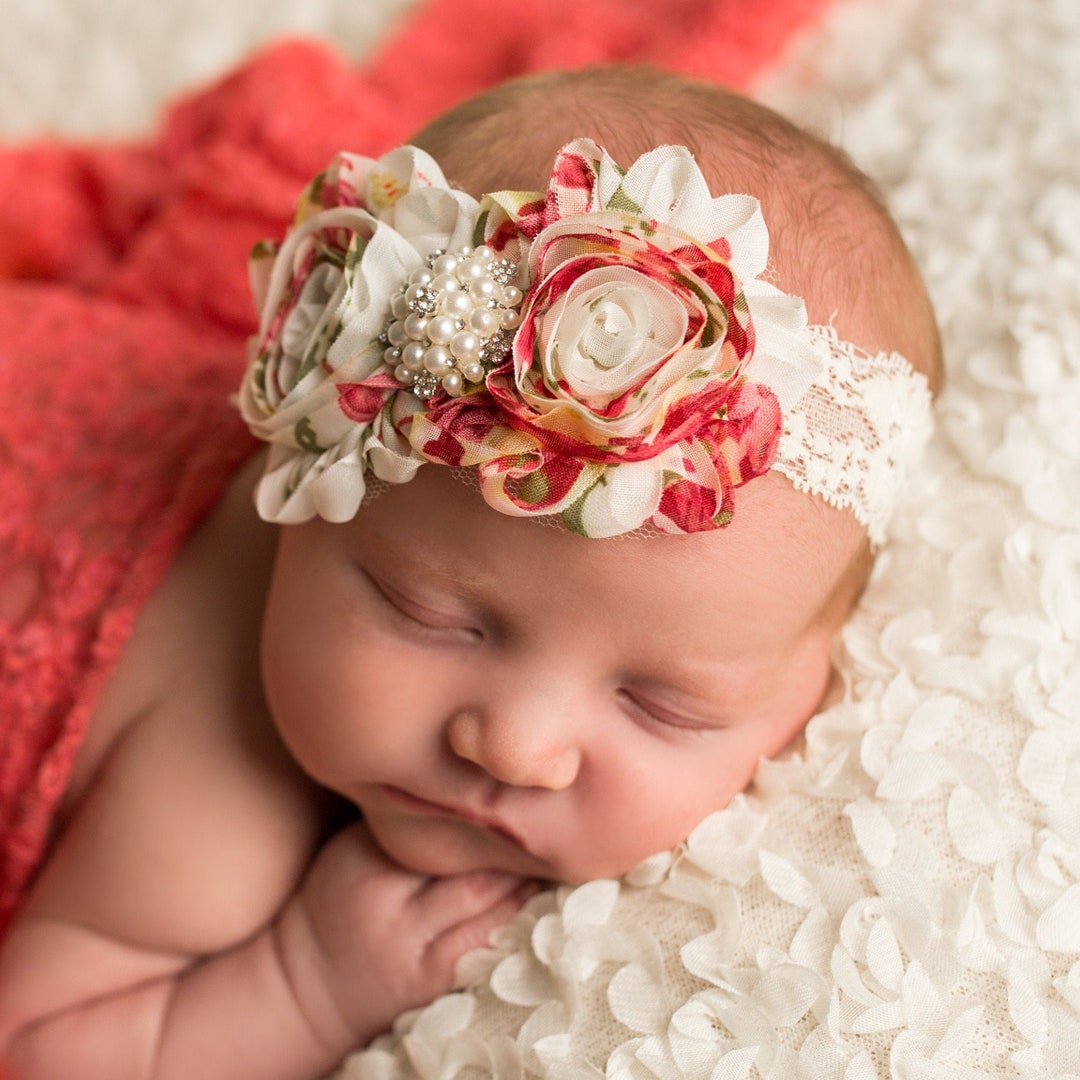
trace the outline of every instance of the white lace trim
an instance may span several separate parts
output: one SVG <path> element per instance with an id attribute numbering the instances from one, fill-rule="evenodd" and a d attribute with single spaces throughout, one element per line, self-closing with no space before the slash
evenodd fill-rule
<path id="1" fill-rule="evenodd" d="M 799 490 L 818 495 L 837 508 L 849 509 L 865 528 L 874 547 L 883 544 L 898 501 L 924 451 L 932 431 L 932 399 L 926 378 L 897 352 L 872 354 L 840 338 L 831 326 L 808 327 L 815 346 L 823 352 L 822 371 L 787 414 L 775 469 L 787 477 Z M 476 468 L 459 467 L 452 470 L 457 479 L 472 490 L 480 491 Z M 364 505 L 393 485 L 369 475 Z M 620 537 L 662 535 L 648 522 Z M 538 516 L 531 520 L 560 529 L 564 528 L 558 516 Z"/>
<path id="2" fill-rule="evenodd" d="M 931 398 L 926 378 L 897 353 L 870 354 L 839 338 L 835 330 L 827 326 L 814 326 L 809 331 L 830 354 L 822 373 L 785 417 L 785 425 L 775 469 L 790 479 L 798 489 L 821 496 L 834 506 L 850 509 L 865 527 L 873 544 L 882 544 L 899 495 L 923 451 L 932 431 Z"/>

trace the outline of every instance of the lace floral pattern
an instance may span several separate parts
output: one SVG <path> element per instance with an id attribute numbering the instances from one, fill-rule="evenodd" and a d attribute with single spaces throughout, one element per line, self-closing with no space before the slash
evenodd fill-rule
<path id="1" fill-rule="evenodd" d="M 753 789 L 701 825 L 680 850 L 649 861 L 622 882 L 599 882 L 542 895 L 461 973 L 465 989 L 401 1020 L 394 1034 L 344 1064 L 347 1080 L 454 1077 L 785 1078 L 864 1080 L 887 1077 L 1076 1077 L 1080 1039 L 1080 433 L 1080 168 L 1060 150 L 1080 139 L 1080 117 L 1059 105 L 1080 95 L 1080 11 L 1068 0 L 1048 0 L 1036 12 L 997 0 L 919 8 L 919 41 L 894 33 L 860 69 L 849 39 L 883 16 L 879 5 L 842 8 L 812 61 L 842 100 L 846 144 L 863 166 L 887 182 L 893 203 L 926 270 L 942 322 L 950 372 L 929 464 L 902 503 L 870 588 L 844 635 L 842 663 L 852 679 L 849 700 L 812 720 L 800 754 L 761 766 Z"/>
<path id="2" fill-rule="evenodd" d="M 829 378 L 813 384 L 786 417 L 775 469 L 789 478 L 799 489 L 825 497 L 833 505 L 850 509 L 866 528 L 874 545 L 883 543 L 897 500 L 931 433 L 930 395 L 925 379 L 912 375 L 909 363 L 898 354 L 868 355 L 850 343 L 841 341 L 830 327 L 813 327 L 814 338 L 829 352 Z"/>

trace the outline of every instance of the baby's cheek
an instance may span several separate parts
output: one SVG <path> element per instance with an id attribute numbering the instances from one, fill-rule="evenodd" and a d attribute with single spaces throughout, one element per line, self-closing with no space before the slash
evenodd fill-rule
<path id="1" fill-rule="evenodd" d="M 626 850 L 632 854 L 630 866 L 648 856 L 680 844 L 708 815 L 725 808 L 736 795 L 747 787 L 753 777 L 760 754 L 754 747 L 730 746 L 719 752 L 709 754 L 699 750 L 685 767 L 662 783 L 640 793 L 633 808 L 620 817 L 617 827 Z"/>

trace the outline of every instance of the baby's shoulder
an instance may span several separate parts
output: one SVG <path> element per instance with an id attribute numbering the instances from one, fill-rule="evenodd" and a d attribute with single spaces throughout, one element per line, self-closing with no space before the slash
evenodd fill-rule
<path id="1" fill-rule="evenodd" d="M 118 662 L 107 679 L 88 724 L 61 810 L 61 820 L 79 803 L 118 743 L 132 726 L 179 713 L 204 715 L 227 728 L 257 726 L 263 723 L 258 668 L 258 635 L 275 540 L 274 533 L 254 517 L 247 492 L 252 469 L 250 465 L 236 476 L 221 500 L 188 539 L 139 614 Z"/>
<path id="2" fill-rule="evenodd" d="M 273 549 L 272 533 L 250 525 L 233 489 L 189 541 L 143 611 L 92 718 L 62 810 L 60 839 L 43 874 L 43 884 L 59 903 L 78 903 L 77 919 L 106 933 L 121 928 L 128 943 L 184 953 L 222 949 L 268 920 L 297 881 L 318 842 L 325 817 L 324 796 L 299 770 L 280 741 L 263 705 L 258 666 L 259 623 Z"/>
<path id="3" fill-rule="evenodd" d="M 325 818 L 324 797 L 295 766 L 269 728 L 231 723 L 216 710 L 178 695 L 133 720 L 118 738 L 72 814 L 49 863 L 69 864 L 60 876 L 73 875 L 61 891 L 67 902 L 78 905 L 77 922 L 120 935 L 130 945 L 183 954 L 201 954 L 229 947 L 268 922 L 298 882 L 320 839 Z"/>

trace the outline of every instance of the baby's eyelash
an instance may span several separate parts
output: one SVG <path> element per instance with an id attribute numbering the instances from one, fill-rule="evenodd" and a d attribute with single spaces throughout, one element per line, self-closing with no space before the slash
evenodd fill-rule
<path id="1" fill-rule="evenodd" d="M 662 709 L 642 699 L 631 691 L 619 690 L 614 694 L 624 707 L 635 714 L 636 718 L 651 726 L 669 732 L 676 732 L 694 735 L 700 735 L 721 729 L 720 725 L 706 723 Z"/>
<path id="2" fill-rule="evenodd" d="M 443 624 L 432 620 L 436 617 L 433 612 L 431 618 L 426 618 L 406 599 L 395 594 L 389 587 L 385 586 L 366 572 L 364 576 L 388 610 L 406 626 L 409 631 L 415 635 L 446 641 L 448 637 L 464 637 L 471 641 L 479 640 L 480 632 L 471 627 L 449 623 Z"/>

